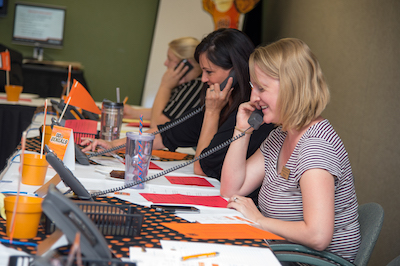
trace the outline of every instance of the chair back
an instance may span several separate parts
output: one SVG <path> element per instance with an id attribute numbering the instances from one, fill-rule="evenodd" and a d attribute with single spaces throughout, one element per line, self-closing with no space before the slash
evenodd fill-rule
<path id="1" fill-rule="evenodd" d="M 398 255 L 398 256 L 389 262 L 386 266 L 396 266 L 400 265 L 400 255 Z"/>
<path id="2" fill-rule="evenodd" d="M 381 205 L 375 202 L 371 202 L 359 206 L 358 211 L 359 216 L 358 218 L 360 225 L 361 240 L 361 244 L 358 252 L 354 261 L 354 264 L 358 266 L 365 266 L 367 265 L 376 242 L 379 236 L 382 227 L 384 216 L 384 211 Z"/>

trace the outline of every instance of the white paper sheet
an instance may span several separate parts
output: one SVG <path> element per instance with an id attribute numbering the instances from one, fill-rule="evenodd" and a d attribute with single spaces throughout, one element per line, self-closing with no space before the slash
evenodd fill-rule
<path id="1" fill-rule="evenodd" d="M 277 259 L 269 248 L 251 247 L 217 244 L 186 242 L 161 240 L 162 249 L 146 249 L 146 253 L 140 248 L 130 248 L 130 260 L 136 262 L 138 266 L 149 265 L 166 265 L 189 266 L 244 266 L 248 265 L 251 266 L 264 265 L 277 266 L 281 265 Z M 197 254 L 209 253 L 210 252 L 218 252 L 218 255 L 214 257 L 204 258 L 197 258 L 184 261 L 181 260 L 182 256 L 187 256 Z"/>

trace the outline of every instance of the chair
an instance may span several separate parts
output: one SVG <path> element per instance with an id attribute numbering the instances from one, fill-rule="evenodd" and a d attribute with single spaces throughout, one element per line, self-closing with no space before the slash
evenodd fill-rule
<path id="1" fill-rule="evenodd" d="M 363 266 L 367 265 L 369 259 L 379 235 L 382 227 L 384 216 L 384 211 L 380 204 L 371 202 L 373 203 L 367 203 L 359 206 L 358 210 L 361 236 L 361 244 L 353 264 L 342 258 L 336 255 L 326 251 L 320 252 L 298 244 L 274 243 L 269 246 L 271 247 L 279 261 L 296 262 L 308 263 L 315 265 L 338 265 L 348 266 L 352 265 Z"/>
<path id="2" fill-rule="evenodd" d="M 396 266 L 400 265 L 400 255 L 398 256 L 389 262 L 386 266 Z"/>

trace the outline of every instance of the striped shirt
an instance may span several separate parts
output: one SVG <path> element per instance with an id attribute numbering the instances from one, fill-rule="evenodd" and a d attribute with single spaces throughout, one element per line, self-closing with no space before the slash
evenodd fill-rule
<path id="1" fill-rule="evenodd" d="M 303 173 L 310 169 L 322 169 L 326 170 L 335 177 L 335 217 L 333 238 L 327 250 L 353 262 L 360 244 L 360 235 L 358 219 L 358 206 L 353 177 L 348 155 L 340 138 L 326 119 L 310 127 L 303 135 L 299 141 L 285 166 L 290 172 L 288 181 L 277 173 L 277 165 L 279 153 L 286 136 L 286 132 L 282 132 L 280 127 L 276 128 L 262 144 L 260 149 L 264 157 L 265 175 L 259 195 L 259 205 L 263 215 L 267 217 L 288 221 L 303 221 L 303 213 L 302 196 L 299 183 Z"/>
<path id="2" fill-rule="evenodd" d="M 201 81 L 201 77 L 197 78 L 174 88 L 171 92 L 171 96 L 166 106 L 163 111 L 163 114 L 167 116 L 171 120 L 178 118 L 184 113 L 193 108 L 199 106 L 200 102 L 200 94 L 203 84 Z"/>

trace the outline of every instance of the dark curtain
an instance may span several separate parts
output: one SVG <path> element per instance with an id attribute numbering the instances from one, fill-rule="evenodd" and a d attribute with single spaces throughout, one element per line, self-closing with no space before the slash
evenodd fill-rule
<path id="1" fill-rule="evenodd" d="M 7 159 L 15 150 L 21 140 L 22 133 L 31 123 L 36 107 L 29 106 L 13 105 L 0 104 L 0 171 L 5 167 Z"/>

